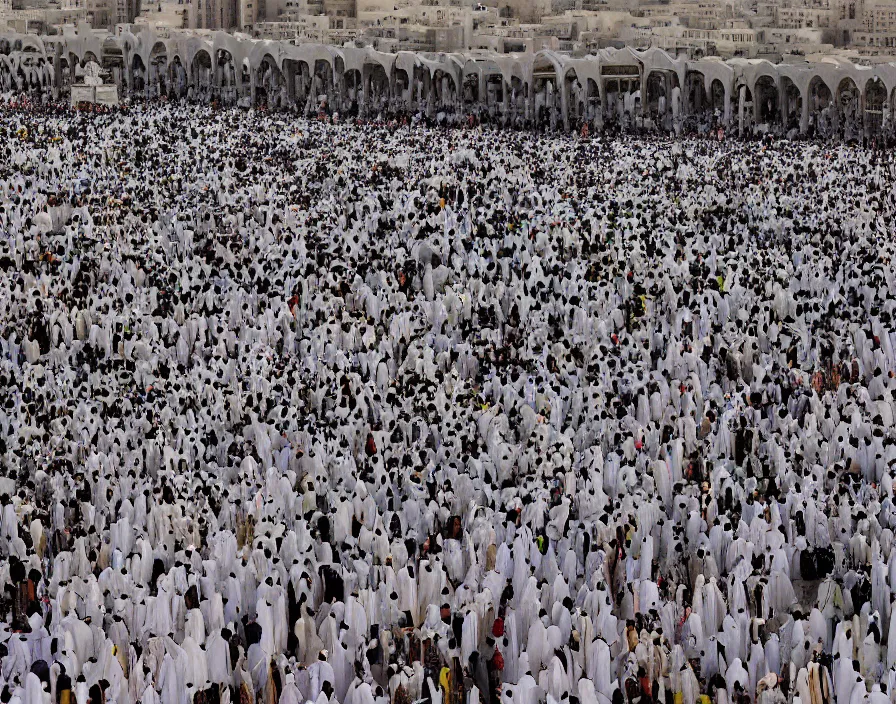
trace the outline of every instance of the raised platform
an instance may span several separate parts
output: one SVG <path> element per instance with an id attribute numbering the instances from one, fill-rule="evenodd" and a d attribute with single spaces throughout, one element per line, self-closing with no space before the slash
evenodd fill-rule
<path id="1" fill-rule="evenodd" d="M 101 105 L 112 106 L 118 105 L 119 101 L 117 85 L 112 84 L 94 85 L 76 84 L 71 86 L 71 105 L 76 106 L 82 103 L 101 104 Z"/>

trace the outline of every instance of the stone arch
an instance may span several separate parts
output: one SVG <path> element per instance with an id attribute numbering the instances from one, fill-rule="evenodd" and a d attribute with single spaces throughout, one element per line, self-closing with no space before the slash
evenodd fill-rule
<path id="1" fill-rule="evenodd" d="M 807 91 L 807 100 L 810 113 L 814 113 L 827 107 L 833 102 L 833 90 L 821 76 L 815 75 L 810 80 Z"/>
<path id="2" fill-rule="evenodd" d="M 360 115 L 361 107 L 360 101 L 363 94 L 363 75 L 361 70 L 357 68 L 352 68 L 345 71 L 343 78 L 344 93 L 345 97 L 343 110 L 354 116 Z"/>
<path id="3" fill-rule="evenodd" d="M 215 86 L 218 98 L 225 104 L 232 105 L 238 101 L 241 84 L 241 72 L 237 71 L 237 65 L 232 52 L 228 48 L 218 47 L 215 52 Z"/>
<path id="4" fill-rule="evenodd" d="M 510 82 L 507 87 L 509 102 L 509 112 L 508 119 L 514 124 L 519 124 L 526 118 L 526 103 L 528 95 L 528 84 L 522 76 L 516 73 L 511 73 Z"/>
<path id="5" fill-rule="evenodd" d="M 205 101 L 211 94 L 213 65 L 210 52 L 204 47 L 197 50 L 194 54 L 190 63 L 189 82 L 189 86 L 188 91 L 192 93 L 192 99 L 196 100 Z"/>
<path id="6" fill-rule="evenodd" d="M 332 59 L 317 58 L 314 63 L 314 68 L 312 76 L 312 92 L 314 100 L 314 106 L 320 112 L 324 112 L 329 113 L 331 108 L 330 103 L 333 94 L 334 74 Z"/>
<path id="7" fill-rule="evenodd" d="M 739 82 L 736 88 L 737 101 L 738 131 L 741 136 L 747 135 L 752 133 L 755 117 L 754 100 L 753 93 L 749 85 L 745 82 Z"/>
<path id="8" fill-rule="evenodd" d="M 685 81 L 685 102 L 688 113 L 697 116 L 703 116 L 707 110 L 711 110 L 711 105 L 706 87 L 706 77 L 701 71 L 693 70 L 688 70 Z"/>
<path id="9" fill-rule="evenodd" d="M 285 101 L 282 93 L 285 88 L 285 83 L 282 72 L 275 58 L 269 53 L 265 53 L 255 67 L 253 79 L 253 105 L 258 106 L 264 106 L 270 109 L 279 108 Z"/>
<path id="10" fill-rule="evenodd" d="M 633 60 L 633 53 L 628 50 L 605 50 L 601 52 L 605 57 L 601 62 L 602 104 L 602 121 L 605 127 L 626 129 L 632 125 L 637 115 L 644 114 L 641 105 L 644 97 L 642 93 L 643 65 Z"/>
<path id="11" fill-rule="evenodd" d="M 389 87 L 390 84 L 388 72 L 379 61 L 365 61 L 362 71 L 365 79 L 364 89 L 365 91 L 365 99 L 369 107 L 373 107 L 378 111 L 383 105 L 384 101 L 388 99 Z"/>
<path id="12" fill-rule="evenodd" d="M 477 106 L 481 102 L 480 89 L 480 73 L 476 66 L 470 62 L 464 69 L 462 73 L 462 89 L 461 93 L 463 103 L 468 111 Z"/>
<path id="13" fill-rule="evenodd" d="M 838 84 L 835 99 L 835 105 L 837 112 L 837 134 L 846 142 L 859 139 L 862 133 L 861 126 L 862 121 L 861 106 L 861 95 L 855 82 L 850 76 L 844 76 Z"/>
<path id="14" fill-rule="evenodd" d="M 778 87 L 775 78 L 769 74 L 764 73 L 756 79 L 753 88 L 753 98 L 754 112 L 756 123 L 770 126 L 780 123 L 780 113 Z"/>
<path id="15" fill-rule="evenodd" d="M 292 78 L 294 97 L 296 106 L 301 109 L 305 108 L 309 98 L 312 76 L 311 67 L 307 61 L 300 58 L 285 60 L 283 66 L 292 66 L 291 71 L 285 71 L 288 78 L 292 72 Z"/>
<path id="16" fill-rule="evenodd" d="M 654 68 L 648 72 L 643 83 L 641 102 L 643 114 L 650 117 L 657 128 L 667 131 L 673 129 L 673 119 L 680 106 L 675 107 L 674 102 L 675 89 L 680 88 L 677 73 L 671 70 Z"/>
<path id="17" fill-rule="evenodd" d="M 503 119 L 505 116 L 505 101 L 508 97 L 507 92 L 507 87 L 502 73 L 497 66 L 490 66 L 488 71 L 484 71 L 484 80 L 481 84 L 486 89 L 482 97 L 482 102 L 489 109 L 489 114 L 498 119 Z"/>
<path id="18" fill-rule="evenodd" d="M 720 79 L 716 78 L 711 81 L 709 91 L 709 99 L 714 113 L 717 112 L 723 117 L 726 107 L 726 92 L 724 83 Z"/>
<path id="19" fill-rule="evenodd" d="M 586 91 L 587 99 L 586 114 L 589 124 L 594 124 L 601 119 L 602 107 L 602 98 L 600 84 L 599 80 L 591 76 L 586 79 Z"/>
<path id="20" fill-rule="evenodd" d="M 296 108 L 297 103 L 297 77 L 300 71 L 299 61 L 294 58 L 284 58 L 281 64 L 281 68 L 284 85 L 284 92 L 286 103 L 284 107 Z"/>
<path id="21" fill-rule="evenodd" d="M 406 69 L 398 66 L 397 62 L 393 62 L 390 79 L 393 91 L 393 96 L 402 109 L 406 108 L 409 102 L 409 94 L 411 86 L 411 77 Z"/>
<path id="22" fill-rule="evenodd" d="M 130 67 L 133 76 L 132 83 L 132 93 L 138 97 L 144 98 L 147 81 L 147 68 L 141 56 L 135 53 L 131 58 Z"/>
<path id="23" fill-rule="evenodd" d="M 4 54 L 0 54 L 0 86 L 4 91 L 8 91 L 12 89 L 14 85 L 14 69 L 8 56 Z"/>
<path id="24" fill-rule="evenodd" d="M 25 35 L 15 41 L 16 50 L 26 52 L 34 52 L 42 56 L 46 57 L 46 49 L 44 44 L 41 39 L 33 35 Z"/>
<path id="25" fill-rule="evenodd" d="M 864 91 L 864 124 L 866 137 L 875 138 L 882 134 L 884 124 L 884 117 L 885 109 L 888 109 L 887 102 L 888 93 L 886 87 L 881 79 L 876 76 L 866 80 Z"/>
<path id="26" fill-rule="evenodd" d="M 130 79 L 126 59 L 125 53 L 121 44 L 116 39 L 109 37 L 103 43 L 101 49 L 101 58 L 100 65 L 110 72 L 113 81 L 118 87 L 120 92 L 124 92 L 124 89 Z M 93 52 L 86 52 L 84 55 L 85 58 Z"/>
<path id="27" fill-rule="evenodd" d="M 455 78 L 451 71 L 443 68 L 437 68 L 432 74 L 432 81 L 431 88 L 435 102 L 435 106 L 442 108 L 451 106 L 456 102 L 457 90 Z"/>
<path id="28" fill-rule="evenodd" d="M 587 84 L 583 85 L 578 72 L 573 65 L 565 69 L 563 76 L 563 96 L 565 112 L 565 120 L 567 128 L 571 125 L 577 127 L 586 118 L 587 104 Z"/>
<path id="29" fill-rule="evenodd" d="M 148 72 L 149 75 L 148 86 L 149 93 L 154 97 L 161 95 L 167 95 L 168 55 L 168 49 L 164 42 L 157 40 L 150 50 Z"/>
<path id="30" fill-rule="evenodd" d="M 188 77 L 187 72 L 181 58 L 178 54 L 174 54 L 170 62 L 168 69 L 168 74 L 169 96 L 175 98 L 181 98 L 186 95 L 188 84 Z"/>
<path id="31" fill-rule="evenodd" d="M 71 84 L 73 64 L 70 54 L 62 53 L 59 57 L 59 64 L 58 87 L 67 90 Z"/>
<path id="32" fill-rule="evenodd" d="M 889 111 L 885 113 L 890 134 L 896 129 L 896 87 L 894 87 L 889 96 Z"/>
<path id="33" fill-rule="evenodd" d="M 559 78 L 561 74 L 559 63 L 548 52 L 539 52 L 534 59 L 532 73 L 532 89 L 529 100 L 534 100 L 534 119 L 536 126 L 555 128 L 561 115 L 558 104 L 561 97 Z"/>
<path id="34" fill-rule="evenodd" d="M 803 131 L 802 119 L 803 113 L 803 97 L 799 88 L 793 80 L 788 76 L 782 76 L 780 93 L 781 99 L 781 109 L 782 123 L 785 129 L 788 133 L 795 129 L 799 132 Z"/>

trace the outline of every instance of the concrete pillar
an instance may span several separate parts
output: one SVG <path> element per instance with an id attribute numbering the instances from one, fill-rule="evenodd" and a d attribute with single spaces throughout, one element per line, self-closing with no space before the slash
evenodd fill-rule
<path id="1" fill-rule="evenodd" d="M 723 118 L 724 124 L 727 128 L 731 122 L 731 95 L 730 86 L 726 85 L 724 88 L 724 95 Z"/>
<path id="2" fill-rule="evenodd" d="M 640 80 L 641 108 L 641 113 L 642 117 L 646 117 L 648 113 L 648 88 L 649 72 L 642 70 L 642 74 Z"/>
<path id="3" fill-rule="evenodd" d="M 778 93 L 779 113 L 781 125 L 786 131 L 787 125 L 787 120 L 790 111 L 789 98 L 786 90 L 784 86 L 783 81 L 779 79 Z"/>
<path id="4" fill-rule="evenodd" d="M 510 95 L 512 87 L 508 83 L 503 80 L 503 74 L 502 76 L 502 123 L 506 126 L 511 118 L 511 110 Z"/>
<path id="5" fill-rule="evenodd" d="M 800 134 L 805 135 L 808 130 L 810 114 L 810 99 L 808 87 L 807 87 L 806 92 L 807 94 L 802 97 L 801 105 L 800 128 Z"/>
<path id="6" fill-rule="evenodd" d="M 568 83 L 565 78 L 558 75 L 559 83 L 559 92 L 561 100 L 561 117 L 564 129 L 564 130 L 569 131 L 569 90 Z"/>
<path id="7" fill-rule="evenodd" d="M 426 108 L 426 113 L 427 117 L 432 117 L 435 111 L 435 93 L 433 77 L 431 72 L 428 69 L 424 77 L 424 88 Z"/>
<path id="8" fill-rule="evenodd" d="M 397 76 L 394 67 L 389 73 L 388 80 L 388 89 L 389 91 L 388 98 L 390 110 L 394 104 L 397 98 L 398 89 L 397 88 Z"/>
<path id="9" fill-rule="evenodd" d="M 58 99 L 60 91 L 62 87 L 61 51 L 61 45 L 57 45 L 53 57 L 53 89 L 54 99 Z"/>
<path id="10" fill-rule="evenodd" d="M 358 106 L 362 115 L 365 116 L 368 114 L 368 110 L 371 103 L 371 76 L 369 71 L 365 67 L 362 69 L 363 73 L 362 77 L 363 83 L 363 105 Z"/>
<path id="11" fill-rule="evenodd" d="M 233 59 L 234 73 L 234 85 L 236 90 L 237 102 L 242 96 L 243 91 L 242 78 L 242 66 L 236 64 L 236 61 L 234 57 L 230 57 Z"/>
<path id="12" fill-rule="evenodd" d="M 291 62 L 288 64 L 284 61 L 284 70 L 287 89 L 287 94 L 292 107 L 296 104 L 296 80 L 295 63 Z"/>
<path id="13" fill-rule="evenodd" d="M 254 108 L 256 103 L 257 74 L 257 69 L 253 70 L 250 66 L 250 99 L 252 107 Z"/>
<path id="14" fill-rule="evenodd" d="M 753 116 L 753 122 L 754 130 L 756 125 L 760 123 L 761 107 L 761 100 L 757 92 L 756 88 L 756 84 L 754 84 L 752 92 L 753 104 L 752 108 Z"/>

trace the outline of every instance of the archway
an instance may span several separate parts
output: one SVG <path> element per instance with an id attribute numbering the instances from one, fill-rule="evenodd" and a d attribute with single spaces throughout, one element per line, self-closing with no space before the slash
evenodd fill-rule
<path id="1" fill-rule="evenodd" d="M 665 116 L 666 110 L 670 96 L 667 95 L 664 72 L 655 69 L 648 74 L 646 82 L 646 96 L 642 96 L 643 100 L 643 104 L 646 115 L 655 120 L 661 116 Z"/>
<path id="2" fill-rule="evenodd" d="M 793 81 L 788 76 L 783 76 L 781 80 L 782 110 L 784 128 L 789 134 L 794 130 L 800 131 L 803 108 L 803 103 L 802 96 L 799 89 Z"/>
<path id="3" fill-rule="evenodd" d="M 737 88 L 737 106 L 738 126 L 739 134 L 743 136 L 752 134 L 755 119 L 754 102 L 753 95 L 748 85 L 744 84 L 740 84 Z"/>
<path id="4" fill-rule="evenodd" d="M 699 71 L 689 71 L 686 76 L 685 91 L 685 97 L 688 114 L 695 118 L 698 123 L 698 128 L 702 128 L 711 124 L 711 113 L 712 105 L 706 90 L 706 80 L 704 74 Z"/>
<path id="5" fill-rule="evenodd" d="M 555 129 L 559 115 L 559 101 L 558 78 L 556 68 L 553 62 L 542 54 L 536 59 L 533 69 L 534 116 L 536 127 Z"/>
<path id="6" fill-rule="evenodd" d="M 846 142 L 860 139 L 862 132 L 861 96 L 855 83 L 850 77 L 844 77 L 839 83 L 835 100 L 835 106 L 837 110 L 837 133 Z"/>
<path id="7" fill-rule="evenodd" d="M 363 109 L 370 114 L 376 115 L 382 112 L 388 105 L 390 94 L 389 78 L 384 67 L 378 62 L 369 62 L 364 64 L 362 74 L 364 78 Z"/>
<path id="8" fill-rule="evenodd" d="M 162 95 L 167 95 L 167 76 L 168 54 L 166 45 L 161 42 L 157 42 L 152 49 L 150 56 L 149 79 L 149 90 L 152 97 L 156 97 Z"/>
<path id="9" fill-rule="evenodd" d="M 170 62 L 168 72 L 169 97 L 176 98 L 181 98 L 186 96 L 188 80 L 187 73 L 179 56 L 175 55 Z"/>
<path id="10" fill-rule="evenodd" d="M 333 67 L 330 61 L 323 59 L 319 59 L 315 61 L 314 73 L 312 79 L 311 90 L 314 100 L 314 107 L 320 112 L 329 114 L 331 108 L 329 104 L 333 93 L 334 76 Z"/>
<path id="11" fill-rule="evenodd" d="M 269 109 L 278 109 L 286 102 L 284 93 L 285 89 L 285 83 L 282 72 L 277 64 L 276 60 L 269 54 L 265 54 L 255 71 L 255 85 L 254 102 L 256 106 L 263 106 Z"/>
<path id="12" fill-rule="evenodd" d="M 489 114 L 499 121 L 505 117 L 505 106 L 506 88 L 504 84 L 503 76 L 499 70 L 498 71 L 487 74 L 485 85 L 485 99 L 487 103 Z"/>
<path id="13" fill-rule="evenodd" d="M 300 59 L 295 61 L 293 67 L 289 68 L 293 62 L 289 60 L 284 61 L 287 80 L 291 81 L 294 99 L 297 109 L 308 114 L 312 78 L 311 73 L 311 69 L 308 62 Z M 345 81 L 345 75 L 342 80 Z"/>
<path id="14" fill-rule="evenodd" d="M 890 95 L 888 106 L 885 106 L 884 115 L 885 119 L 884 130 L 884 135 L 890 141 L 896 129 L 896 89 L 895 87 Z"/>
<path id="15" fill-rule="evenodd" d="M 478 110 L 481 99 L 479 87 L 479 75 L 478 71 L 465 71 L 463 78 L 462 97 L 463 104 L 466 112 L 473 112 Z"/>
<path id="16" fill-rule="evenodd" d="M 581 123 L 585 118 L 587 105 L 586 86 L 583 86 L 574 68 L 569 68 L 564 75 L 564 89 L 566 97 L 566 110 L 568 125 L 573 128 L 578 129 Z"/>
<path id="17" fill-rule="evenodd" d="M 775 80 L 771 76 L 764 74 L 758 78 L 754 86 L 754 107 L 756 123 L 767 130 L 780 123 L 780 114 L 778 90 Z"/>
<path id="18" fill-rule="evenodd" d="M 32 49 L 18 52 L 19 56 L 19 68 L 18 72 L 20 81 L 20 86 L 25 91 L 37 95 L 41 87 L 41 75 L 40 60 L 37 53 Z"/>
<path id="19" fill-rule="evenodd" d="M 357 69 L 349 69 L 343 75 L 343 90 L 344 94 L 343 107 L 343 112 L 354 117 L 359 116 L 361 107 L 359 102 L 362 94 L 363 77 L 361 71 Z"/>
<path id="20" fill-rule="evenodd" d="M 651 120 L 655 128 L 664 131 L 670 131 L 673 127 L 674 118 L 679 111 L 677 107 L 673 105 L 673 92 L 678 85 L 678 76 L 674 71 L 654 69 L 648 74 L 646 82 L 646 95 L 641 96 L 645 116 Z"/>
<path id="21" fill-rule="evenodd" d="M 0 87 L 4 91 L 9 91 L 13 89 L 14 83 L 12 67 L 7 56 L 0 54 Z"/>
<path id="22" fill-rule="evenodd" d="M 137 98 L 141 98 L 145 97 L 145 93 L 147 80 L 147 71 L 143 60 L 138 54 L 134 54 L 131 62 L 132 80 L 132 95 Z"/>
<path id="23" fill-rule="evenodd" d="M 194 56 L 191 64 L 190 87 L 192 94 L 192 99 L 202 102 L 207 102 L 211 95 L 212 81 L 212 62 L 209 53 L 204 49 L 200 49 Z"/>
<path id="24" fill-rule="evenodd" d="M 517 75 L 513 75 L 508 90 L 509 95 L 510 113 L 509 118 L 514 126 L 521 126 L 525 119 L 526 113 L 527 85 L 522 78 Z"/>
<path id="25" fill-rule="evenodd" d="M 433 85 L 432 90 L 436 100 L 435 107 L 439 110 L 443 110 L 452 106 L 454 102 L 455 91 L 454 78 L 450 72 L 440 68 L 435 70 L 432 77 Z"/>
<path id="26" fill-rule="evenodd" d="M 72 64 L 70 59 L 70 55 L 64 54 L 59 57 L 59 66 L 58 87 L 67 94 L 70 88 L 72 75 Z"/>
<path id="27" fill-rule="evenodd" d="M 214 83 L 217 96 L 225 105 L 235 105 L 239 98 L 239 90 L 238 75 L 234 59 L 231 53 L 225 49 L 220 49 L 216 51 L 215 70 L 215 79 Z"/>
<path id="28" fill-rule="evenodd" d="M 887 99 L 887 90 L 878 76 L 868 80 L 865 86 L 864 117 L 865 135 L 869 138 L 875 138 L 882 134 L 884 123 L 884 112 Z"/>
<path id="29" fill-rule="evenodd" d="M 119 42 L 110 37 L 105 40 L 102 47 L 102 56 L 100 61 L 98 61 L 103 68 L 110 72 L 113 82 L 117 85 L 120 92 L 123 92 L 124 84 L 128 78 L 126 75 L 126 66 L 124 54 Z M 97 59 L 92 52 L 86 52 L 83 58 L 84 61 Z"/>
<path id="30" fill-rule="evenodd" d="M 601 67 L 601 77 L 603 85 L 602 100 L 604 125 L 612 129 L 617 128 L 625 129 L 631 126 L 636 116 L 641 111 L 641 102 L 644 96 L 641 95 L 641 70 L 639 66 L 633 65 L 606 65 Z"/>
<path id="31" fill-rule="evenodd" d="M 807 92 L 809 115 L 809 131 L 810 135 L 826 138 L 832 136 L 833 129 L 836 118 L 836 110 L 833 103 L 833 95 L 829 87 L 821 77 L 816 75 L 810 81 Z"/>
<path id="32" fill-rule="evenodd" d="M 403 112 L 408 108 L 409 100 L 410 78 L 407 71 L 393 63 L 391 81 L 393 88 L 393 108 Z"/>
<path id="33" fill-rule="evenodd" d="M 714 115 L 718 120 L 723 120 L 726 112 L 726 93 L 724 83 L 719 79 L 713 79 L 710 85 L 710 93 L 709 97 Z"/>

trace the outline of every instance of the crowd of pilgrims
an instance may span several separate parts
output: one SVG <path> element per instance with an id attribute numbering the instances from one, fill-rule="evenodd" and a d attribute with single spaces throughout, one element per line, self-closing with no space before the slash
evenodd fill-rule
<path id="1" fill-rule="evenodd" d="M 885 704 L 896 701 L 896 505 L 895 161 L 892 153 L 804 143 L 551 136 L 495 130 L 329 124 L 257 112 L 161 103 L 96 113 L 6 106 L 0 120 L 0 703 L 51 704 Z"/>

